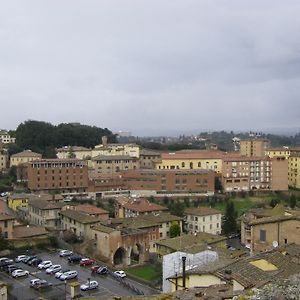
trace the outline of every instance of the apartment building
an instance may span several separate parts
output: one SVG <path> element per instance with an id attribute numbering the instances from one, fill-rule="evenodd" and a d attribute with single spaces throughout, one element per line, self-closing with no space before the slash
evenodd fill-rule
<path id="1" fill-rule="evenodd" d="M 74 158 L 83 160 L 88 159 L 90 159 L 92 155 L 92 149 L 80 146 L 64 146 L 66 147 L 58 148 L 56 150 L 56 155 L 58 159 L 65 159 Z"/>
<path id="2" fill-rule="evenodd" d="M 67 209 L 59 212 L 60 221 L 62 229 L 71 231 L 77 236 L 83 239 L 92 239 L 92 233 L 91 226 L 94 225 L 98 224 L 102 221 L 98 218 L 90 215 L 83 212 L 72 209 Z"/>
<path id="3" fill-rule="evenodd" d="M 0 171 L 2 171 L 8 168 L 8 163 L 9 159 L 7 150 L 5 149 L 0 148 Z"/>
<path id="4" fill-rule="evenodd" d="M 291 149 L 290 155 L 288 161 L 288 185 L 294 188 L 300 188 L 300 149 L 293 149 L 292 151 Z"/>
<path id="5" fill-rule="evenodd" d="M 167 208 L 157 204 L 149 202 L 147 199 L 143 198 L 133 198 L 123 197 L 119 197 L 115 199 L 115 217 L 117 218 L 121 218 L 136 217 L 142 215 L 158 213 L 169 210 Z"/>
<path id="6" fill-rule="evenodd" d="M 13 226 L 15 218 L 15 217 L 7 215 L 7 214 L 0 213 L 0 232 L 5 239 L 11 239 L 13 236 Z"/>
<path id="7" fill-rule="evenodd" d="M 172 153 L 161 153 L 161 159 L 155 160 L 155 168 L 160 170 L 167 169 L 171 170 L 174 169 L 179 170 L 177 169 L 190 170 L 198 170 L 200 169 L 211 170 L 221 174 L 222 168 L 222 159 L 226 154 L 225 152 L 214 150 L 183 150 Z"/>
<path id="8" fill-rule="evenodd" d="M 27 150 L 11 155 L 10 160 L 10 167 L 15 166 L 33 161 L 40 160 L 42 159 L 42 155 L 38 153 L 34 152 L 30 150 Z"/>
<path id="9" fill-rule="evenodd" d="M 140 152 L 139 161 L 139 165 L 141 169 L 154 169 L 155 167 L 155 161 L 159 160 L 161 156 L 161 153 L 146 149 L 141 149 Z"/>
<path id="10" fill-rule="evenodd" d="M 145 170 L 135 170 L 124 172 L 122 172 L 122 176 L 125 186 L 130 190 L 137 190 L 162 191 L 178 193 L 208 193 L 213 194 L 214 190 L 215 172 L 208 170 L 178 170 L 174 169 L 154 170 Z"/>
<path id="11" fill-rule="evenodd" d="M 19 194 L 13 194 L 8 196 L 7 201 L 7 206 L 15 212 L 16 212 L 19 207 L 21 207 L 27 209 L 28 207 L 28 203 L 29 195 L 31 194 L 21 193 Z"/>
<path id="12" fill-rule="evenodd" d="M 262 139 L 259 138 L 255 139 L 251 139 L 241 140 L 240 143 L 240 154 L 249 157 L 258 157 L 265 156 L 267 153 L 267 151 L 270 146 L 270 141 L 267 139 Z"/>
<path id="13" fill-rule="evenodd" d="M 0 144 L 3 143 L 1 144 L 6 144 L 15 143 L 16 139 L 16 138 L 9 136 L 11 135 L 7 132 L 9 131 L 4 130 L 0 130 Z"/>
<path id="14" fill-rule="evenodd" d="M 44 160 L 29 162 L 27 165 L 28 183 L 28 187 L 31 191 L 35 191 L 39 192 L 43 191 L 47 192 L 55 190 L 58 190 L 62 193 L 83 193 L 87 192 L 88 184 L 88 169 L 87 164 L 85 161 L 74 159 L 42 159 Z"/>
<path id="15" fill-rule="evenodd" d="M 133 157 L 126 155 L 112 155 L 108 156 L 100 155 L 99 156 L 93 157 L 91 161 L 91 165 L 94 170 L 94 177 L 103 176 L 108 176 L 108 175 L 112 176 L 117 174 L 121 172 L 122 171 L 138 169 L 139 167 L 139 162 L 138 158 Z"/>
<path id="16" fill-rule="evenodd" d="M 277 157 L 285 157 L 287 159 L 289 158 L 291 150 L 287 147 L 278 147 L 276 148 L 270 148 L 266 150 L 267 156 L 269 156 L 270 158 Z"/>
<path id="17" fill-rule="evenodd" d="M 221 211 L 213 208 L 205 207 L 199 207 L 197 208 L 187 208 L 184 212 L 186 230 L 190 233 L 194 234 L 195 233 L 204 232 L 212 234 L 221 234 L 222 228 L 222 215 Z"/>
<path id="18" fill-rule="evenodd" d="M 60 222 L 59 213 L 64 205 L 63 203 L 54 203 L 44 200 L 39 199 L 35 200 L 29 200 L 28 203 L 28 215 L 29 221 L 30 223 L 35 225 L 53 228 L 56 228 L 60 226 Z"/>
<path id="19" fill-rule="evenodd" d="M 92 151 L 92 157 L 101 156 L 128 156 L 133 157 L 138 159 L 140 155 L 140 146 L 139 146 L 135 144 L 120 144 L 122 143 L 115 144 L 111 144 L 107 143 L 107 137 L 103 135 L 102 139 L 102 143 L 98 145 L 96 145 Z"/>
<path id="20" fill-rule="evenodd" d="M 267 156 L 263 157 L 249 157 L 242 156 L 238 157 L 228 157 L 223 159 L 222 184 L 225 192 L 238 191 L 261 190 L 288 190 L 288 161 L 283 157 L 268 158 Z"/>

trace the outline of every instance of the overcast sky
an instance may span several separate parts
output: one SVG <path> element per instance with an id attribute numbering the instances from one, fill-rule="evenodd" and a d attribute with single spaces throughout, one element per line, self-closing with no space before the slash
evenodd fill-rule
<path id="1" fill-rule="evenodd" d="M 46 0 L 28 1 L 0 0 L 0 128 L 14 129 L 19 123 L 27 119 L 44 120 L 55 124 L 63 122 L 77 122 L 104 127 L 114 130 L 128 130 L 137 135 L 151 135 L 190 132 L 196 133 L 202 130 L 256 130 L 285 131 L 300 129 L 300 0 L 180 0 L 80 0 Z"/>

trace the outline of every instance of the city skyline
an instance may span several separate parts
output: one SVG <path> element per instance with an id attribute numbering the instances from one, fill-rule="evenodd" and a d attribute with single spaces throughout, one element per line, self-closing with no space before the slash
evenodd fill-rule
<path id="1" fill-rule="evenodd" d="M 0 15 L 0 82 L 1 105 L 6 108 L 1 120 L 1 128 L 15 129 L 17 125 L 27 119 L 42 120 L 57 124 L 63 122 L 75 122 L 109 128 L 113 131 L 130 131 L 137 136 L 166 135 L 196 133 L 206 130 L 260 131 L 276 133 L 294 133 L 300 130 L 299 71 L 299 43 L 296 33 L 300 27 L 299 13 L 300 4 L 293 1 L 218 1 L 153 1 L 78 1 L 70 3 L 61 0 L 58 10 L 57 3 L 51 1 L 35 2 L 10 1 L 2 4 Z"/>

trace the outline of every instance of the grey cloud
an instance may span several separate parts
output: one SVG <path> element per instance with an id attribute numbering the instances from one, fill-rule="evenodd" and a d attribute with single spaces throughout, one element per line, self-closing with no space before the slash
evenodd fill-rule
<path id="1" fill-rule="evenodd" d="M 226 129 L 239 130 L 287 127 L 299 128 L 299 106 L 300 18 L 300 3 L 290 0 L 243 1 L 207 0 L 140 1 L 136 0 L 72 1 L 12 1 L 1 3 L 0 16 L 0 102 L 5 104 L 7 112 L 2 120 L 0 127 L 14 128 L 19 122 L 28 119 L 44 119 L 55 123 L 75 121 L 111 128 L 115 130 L 130 130 L 137 134 L 143 134 L 192 131 L 198 132 L 202 129 Z"/>

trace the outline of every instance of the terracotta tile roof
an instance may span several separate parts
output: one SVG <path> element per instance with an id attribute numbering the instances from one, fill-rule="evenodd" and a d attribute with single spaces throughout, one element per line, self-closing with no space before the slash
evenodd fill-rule
<path id="1" fill-rule="evenodd" d="M 45 229 L 44 227 L 40 227 L 31 225 L 26 226 L 20 225 L 22 226 L 14 226 L 13 237 L 13 238 L 17 239 L 22 238 L 29 238 L 34 237 L 47 235 L 48 233 Z"/>
<path id="2" fill-rule="evenodd" d="M 67 204 L 61 203 L 55 203 L 41 199 L 37 199 L 33 200 L 29 200 L 28 205 L 37 208 L 41 210 L 62 209 L 61 208 Z"/>
<path id="3" fill-rule="evenodd" d="M 138 159 L 136 157 L 132 157 L 127 155 L 111 155 L 107 156 L 101 155 L 99 155 L 92 158 L 93 161 L 105 160 L 106 162 L 106 160 L 110 161 L 115 160 L 134 160 Z"/>
<path id="4" fill-rule="evenodd" d="M 161 212 L 160 213 L 150 214 L 145 215 L 141 216 L 140 217 L 145 220 L 156 222 L 156 223 L 161 224 L 167 222 L 180 221 L 184 218 L 176 216 L 169 213 Z"/>
<path id="5" fill-rule="evenodd" d="M 213 208 L 207 207 L 199 207 L 197 208 L 187 208 L 184 212 L 184 214 L 188 215 L 203 216 L 213 215 L 217 214 L 221 214 L 223 213 L 219 210 Z"/>
<path id="6" fill-rule="evenodd" d="M 16 218 L 13 216 L 11 216 L 6 214 L 0 213 L 0 221 L 13 220 Z"/>
<path id="7" fill-rule="evenodd" d="M 121 203 L 119 202 L 123 207 L 132 211 L 141 212 L 163 211 L 169 210 L 165 207 L 154 203 L 149 202 L 147 199 L 141 198 L 132 199 L 126 198 L 128 199 L 127 201 L 123 198 Z"/>
<path id="8" fill-rule="evenodd" d="M 86 224 L 99 223 L 100 221 L 98 218 L 94 217 L 82 212 L 70 209 L 65 210 L 58 213 L 61 215 L 67 217 L 76 221 L 80 223 Z"/>
<path id="9" fill-rule="evenodd" d="M 226 154 L 226 152 L 222 152 L 217 150 L 214 151 L 210 150 L 195 150 L 193 151 L 179 151 L 172 153 L 162 153 L 161 158 L 163 160 L 168 160 L 172 159 L 176 160 L 179 159 L 222 159 Z"/>
<path id="10" fill-rule="evenodd" d="M 145 149 L 141 149 L 140 152 L 140 157 L 141 155 L 144 156 L 160 156 L 161 154 L 162 153 L 151 150 Z"/>
<path id="11" fill-rule="evenodd" d="M 93 228 L 94 230 L 110 234 L 111 233 L 117 230 L 111 227 L 106 226 L 101 224 L 97 224 L 97 225 L 92 226 L 92 230 Z"/>
<path id="12" fill-rule="evenodd" d="M 101 215 L 102 214 L 108 214 L 109 212 L 103 209 L 93 205 L 87 204 L 82 204 L 74 207 L 75 210 L 83 212 L 89 214 Z"/>
<path id="13" fill-rule="evenodd" d="M 24 150 L 26 151 L 22 151 L 22 152 L 11 155 L 12 158 L 17 157 L 38 157 L 36 158 L 40 157 L 40 158 L 43 156 L 39 153 L 37 153 L 30 150 Z"/>
<path id="14" fill-rule="evenodd" d="M 190 253 L 195 253 L 199 252 L 200 249 L 205 250 L 203 249 L 207 249 L 207 245 L 209 245 L 224 241 L 226 240 L 226 237 L 211 234 L 202 232 L 195 235 L 186 234 L 178 237 L 172 238 L 167 239 L 156 242 L 157 245 L 163 246 L 168 248 L 172 251 L 184 251 Z M 189 251 L 191 247 L 192 249 L 196 246 L 201 248 L 196 250 L 198 251 Z"/>

